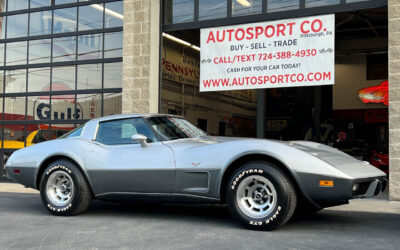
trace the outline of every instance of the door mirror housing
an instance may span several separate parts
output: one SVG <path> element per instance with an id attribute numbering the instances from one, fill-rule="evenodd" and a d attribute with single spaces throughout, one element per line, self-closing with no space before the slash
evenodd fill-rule
<path id="1" fill-rule="evenodd" d="M 147 147 L 150 145 L 147 142 L 147 137 L 145 135 L 139 134 L 134 134 L 136 135 L 132 135 L 131 140 L 135 142 L 140 142 L 141 146 L 143 147 Z"/>

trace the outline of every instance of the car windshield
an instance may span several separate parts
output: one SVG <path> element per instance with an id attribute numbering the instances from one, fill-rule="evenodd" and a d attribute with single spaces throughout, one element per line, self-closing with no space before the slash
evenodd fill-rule
<path id="1" fill-rule="evenodd" d="M 164 140 L 173 140 L 185 138 L 189 138 L 205 136 L 208 134 L 201 130 L 182 118 L 168 117 L 152 117 L 146 119 L 154 129 L 162 136 Z"/>

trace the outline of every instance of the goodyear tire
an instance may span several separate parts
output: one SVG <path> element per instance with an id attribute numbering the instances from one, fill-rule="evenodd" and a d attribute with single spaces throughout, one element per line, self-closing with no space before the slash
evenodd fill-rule
<path id="1" fill-rule="evenodd" d="M 244 226 L 251 229 L 264 230 L 272 230 L 286 223 L 292 216 L 295 210 L 297 202 L 296 190 L 290 180 L 283 171 L 273 164 L 266 162 L 247 162 L 231 176 L 227 189 L 227 201 L 229 209 L 233 217 Z"/>
<path id="2" fill-rule="evenodd" d="M 54 215 L 65 216 L 77 215 L 85 211 L 89 206 L 92 196 L 88 185 L 79 168 L 73 163 L 67 160 L 57 160 L 49 165 L 42 174 L 40 185 L 40 193 L 42 201 L 47 209 Z"/>

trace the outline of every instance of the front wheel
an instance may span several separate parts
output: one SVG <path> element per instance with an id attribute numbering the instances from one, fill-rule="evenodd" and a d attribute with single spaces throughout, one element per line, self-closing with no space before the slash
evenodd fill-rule
<path id="1" fill-rule="evenodd" d="M 92 196 L 88 185 L 79 168 L 73 163 L 67 160 L 57 160 L 49 165 L 45 170 L 41 178 L 40 189 L 40 193 L 42 201 L 47 209 L 53 214 L 63 216 L 75 215 L 84 212 L 89 206 Z"/>
<path id="2" fill-rule="evenodd" d="M 279 167 L 273 164 L 266 162 L 249 162 L 244 165 L 232 175 L 227 191 L 227 201 L 229 209 L 234 218 L 247 228 L 262 230 L 272 230 L 286 223 L 292 216 L 295 210 L 297 202 L 297 198 L 295 189 L 291 181 Z"/>

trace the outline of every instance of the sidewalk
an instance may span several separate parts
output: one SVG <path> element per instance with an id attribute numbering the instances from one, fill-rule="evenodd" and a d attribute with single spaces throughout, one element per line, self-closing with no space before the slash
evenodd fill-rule
<path id="1" fill-rule="evenodd" d="M 24 186 L 20 184 L 14 183 L 8 180 L 0 179 L 0 194 L 1 192 L 14 193 L 39 193 L 39 191 L 34 189 L 29 188 L 25 188 Z"/>

